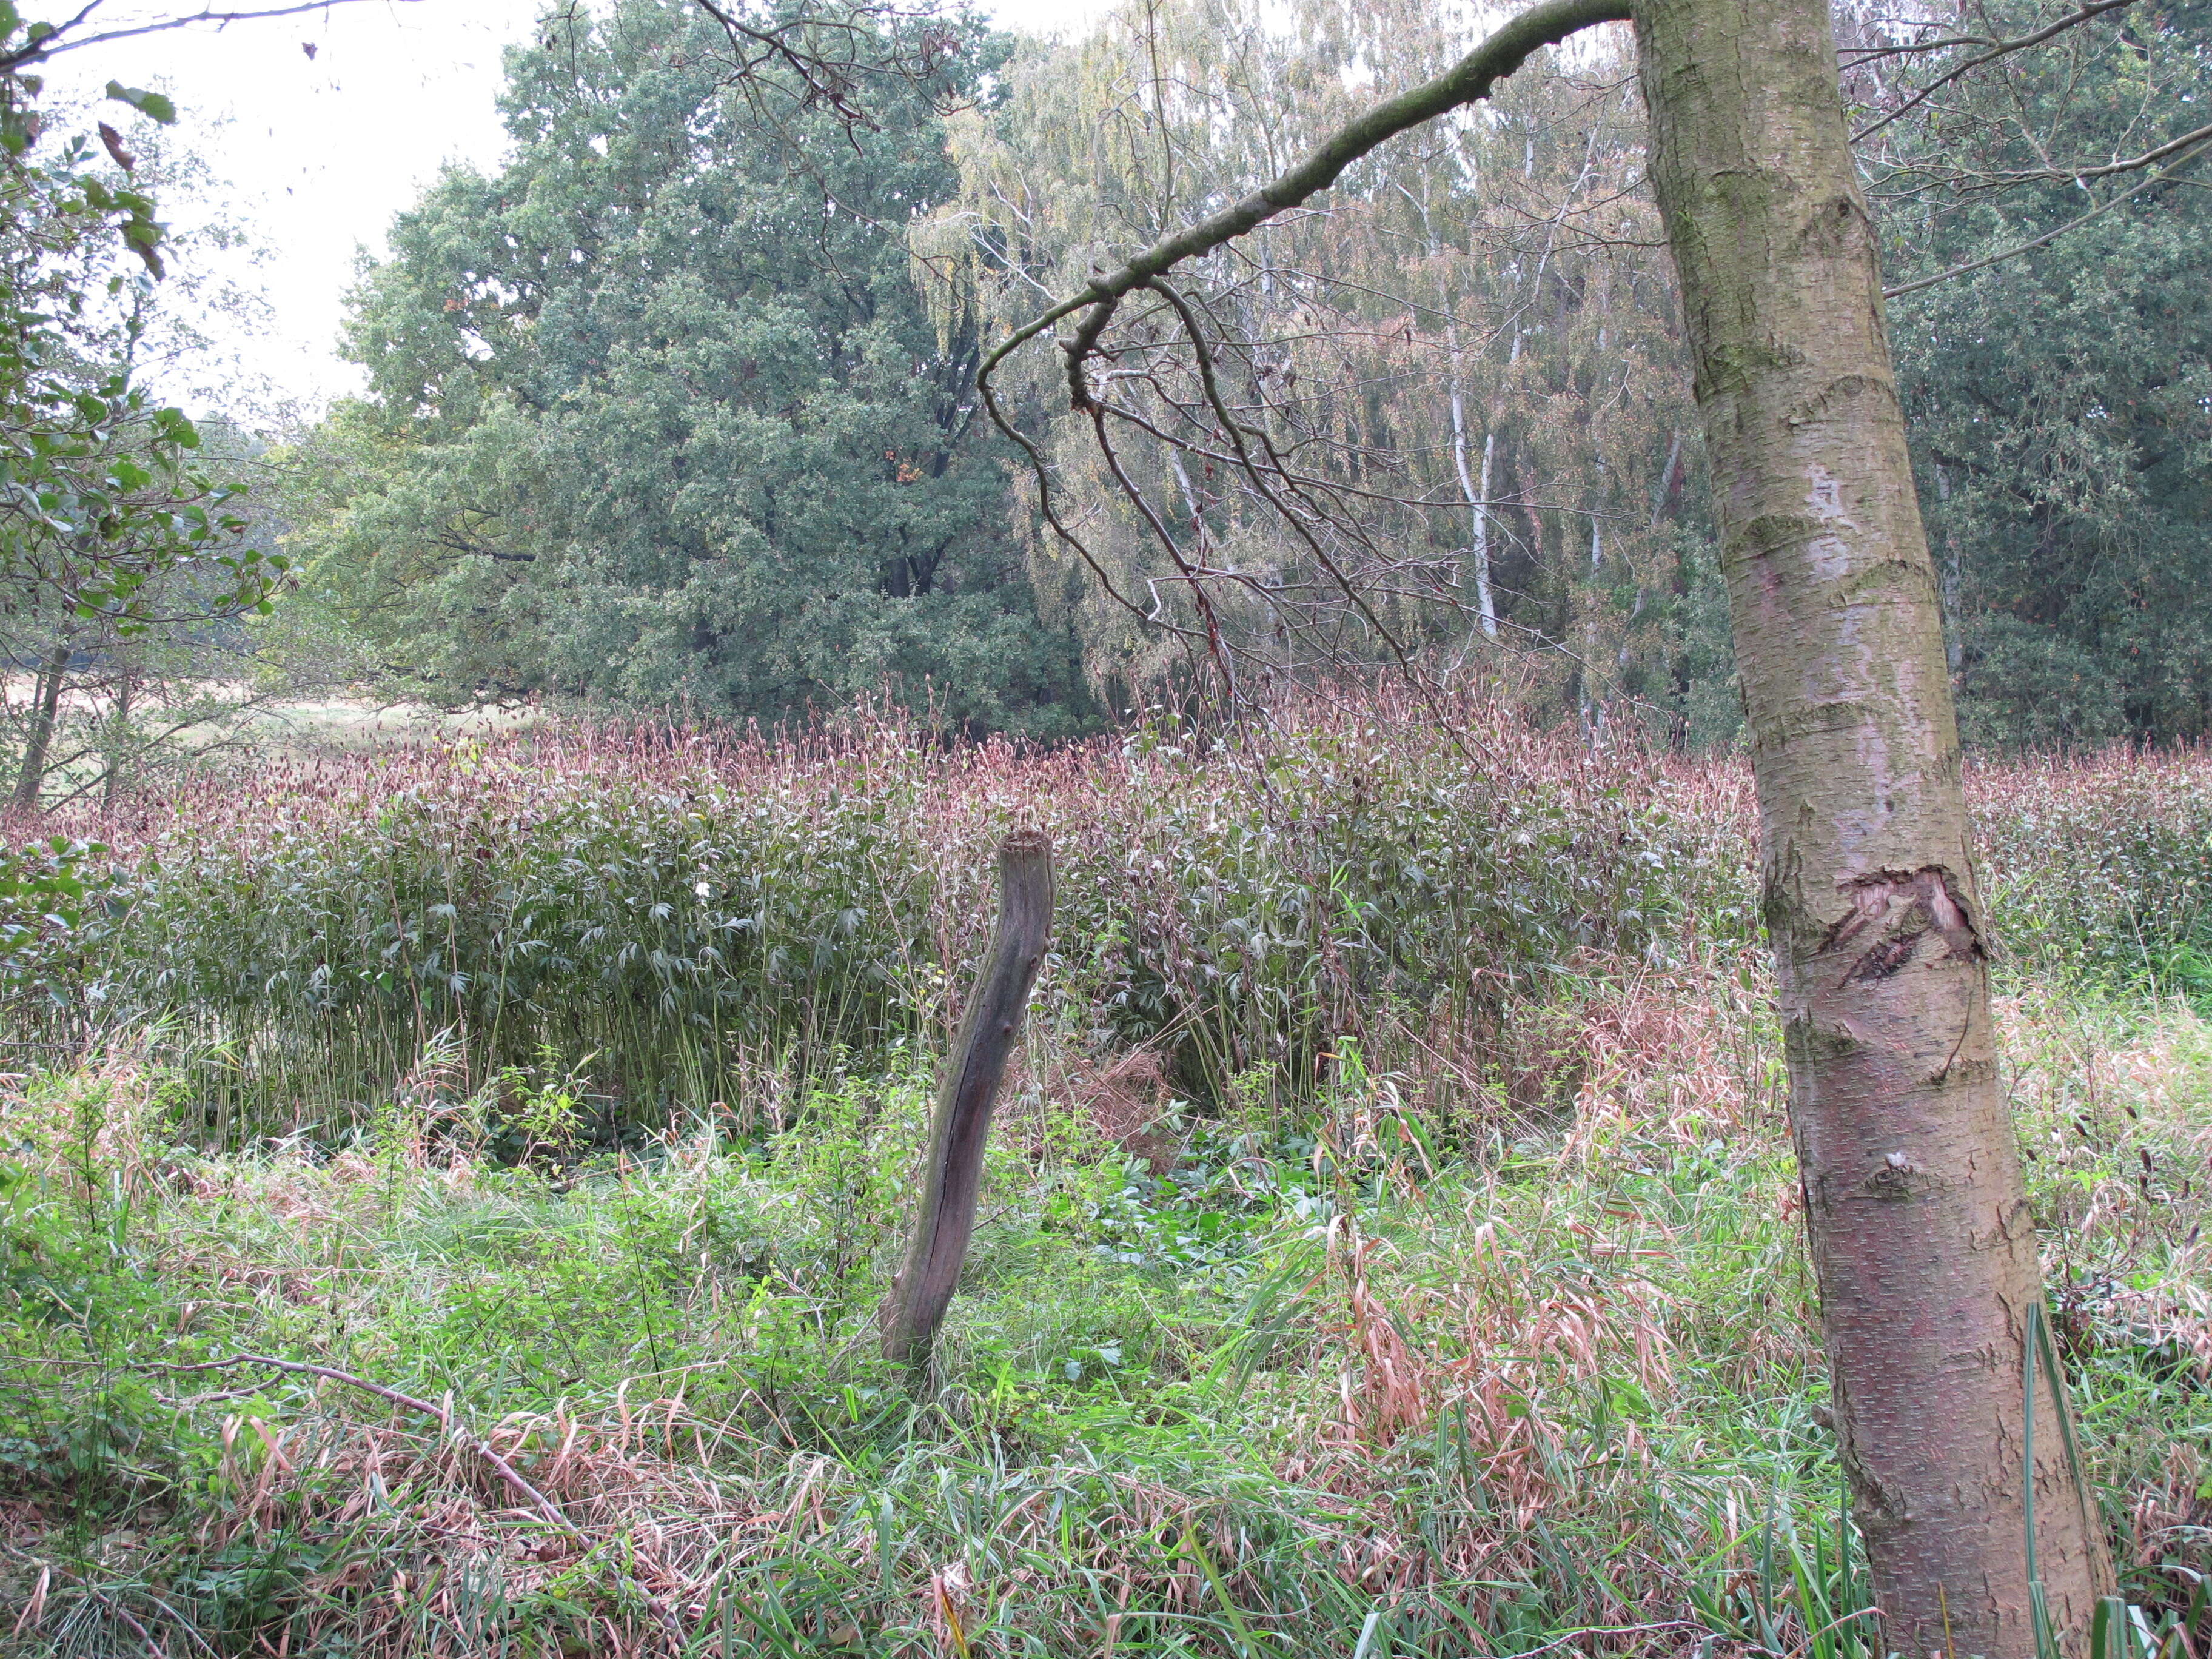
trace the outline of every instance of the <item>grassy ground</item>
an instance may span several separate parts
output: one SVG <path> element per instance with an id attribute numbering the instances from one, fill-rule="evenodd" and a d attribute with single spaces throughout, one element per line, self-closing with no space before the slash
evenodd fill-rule
<path id="1" fill-rule="evenodd" d="M 640 1151 L 586 1157 L 573 1091 L 549 1074 L 457 1100 L 427 1067 L 343 1151 L 280 1141 L 213 1158 L 186 1150 L 175 1087 L 131 1054 L 7 1095 L 6 1255 L 0 1268 L 0 1650 L 18 1653 L 1088 1655 L 1842 1654 L 1859 1651 L 1865 1595 L 1839 1496 L 1765 988 L 1753 969 L 1720 959 L 1563 991 L 1553 1008 L 1548 1103 L 1425 1117 L 1346 1054 L 1319 1113 L 1274 1118 L 1263 1094 L 1206 1120 L 1030 1086 L 1001 1117 L 972 1268 L 952 1315 L 935 1395 L 915 1404 L 872 1361 L 869 1335 L 926 1108 L 926 1056 L 795 1101 L 780 1132 L 752 1112 L 696 1121 Z M 2021 987 L 2003 1005 L 2008 1054 L 2088 1459 L 2133 1597 L 2157 1617 L 2212 1568 L 2212 1342 L 2202 1227 L 2212 1133 L 2212 1024 L 2185 1006 Z M 245 1353 L 325 1368 L 320 1376 L 228 1360 Z"/>
<path id="2" fill-rule="evenodd" d="M 465 738 L 529 730 L 541 723 L 543 718 L 535 709 L 490 708 L 452 711 L 410 702 L 382 703 L 356 696 L 330 696 L 275 703 L 258 717 L 252 736 L 264 747 L 298 750 L 377 749 L 415 744 L 439 738 Z"/>

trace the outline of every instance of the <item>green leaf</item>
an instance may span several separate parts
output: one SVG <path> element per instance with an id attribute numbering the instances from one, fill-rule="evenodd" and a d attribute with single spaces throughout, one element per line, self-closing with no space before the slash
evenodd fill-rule
<path id="1" fill-rule="evenodd" d="M 173 100 L 164 94 L 146 89 L 125 88 L 120 82 L 111 80 L 105 88 L 106 97 L 127 104 L 160 124 L 173 125 L 178 117 Z"/>

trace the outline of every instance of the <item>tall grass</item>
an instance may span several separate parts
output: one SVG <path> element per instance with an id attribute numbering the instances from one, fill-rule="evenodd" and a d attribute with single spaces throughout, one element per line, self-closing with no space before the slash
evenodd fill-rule
<path id="1" fill-rule="evenodd" d="M 712 1115 L 718 1102 L 773 1118 L 815 1078 L 940 1035 L 984 937 L 992 843 L 1017 824 L 1046 828 L 1056 843 L 1061 896 L 1039 1013 L 1070 1052 L 1102 1064 L 1143 1053 L 1181 1097 L 1213 1105 L 1255 1096 L 1295 1115 L 1355 1055 L 1480 1110 L 1490 1097 L 1525 1097 L 1540 1066 L 1541 1011 L 1566 987 L 1680 952 L 1695 935 L 1750 935 L 1752 797 L 1742 763 L 1584 749 L 1474 698 L 1437 714 L 1382 694 L 1353 705 L 1314 700 L 1236 734 L 1164 720 L 1115 740 L 1046 752 L 1000 743 L 948 748 L 886 710 L 772 738 L 710 728 L 573 726 L 212 771 L 106 817 L 39 826 L 100 843 L 76 857 L 42 842 L 10 860 L 21 893 L 0 881 L 0 945 L 13 1042 L 58 1060 L 119 1030 L 157 1025 L 192 1069 L 210 1142 L 301 1130 L 342 1137 L 404 1081 L 433 1073 L 471 1092 L 506 1073 L 577 1073 L 603 1123 L 638 1132 Z M 2212 767 L 2203 756 L 2115 756 L 1969 769 L 1996 939 L 2022 965 L 2212 997 Z"/>
<path id="2" fill-rule="evenodd" d="M 1992 903 L 2004 944 L 2029 963 L 2075 968 L 2107 981 L 2143 983 L 2212 1008 L 2212 758 L 2199 749 L 2160 754 L 2117 749 L 2089 757 L 1979 767 L 1969 772 L 1969 787 L 1993 884 Z"/>
<path id="3" fill-rule="evenodd" d="M 1840 1501 L 1749 876 L 1751 788 L 1741 765 L 1584 751 L 1471 702 L 1444 727 L 1404 708 L 1311 707 L 1246 735 L 1158 724 L 1115 743 L 1051 752 L 934 746 L 888 715 L 789 737 L 583 726 L 239 769 L 24 848 L 0 883 L 10 1036 L 92 1056 L 91 1070 L 0 1081 L 0 1653 L 865 1654 L 1493 1656 L 1560 1652 L 1872 1658 L 1866 1579 Z M 2103 988 L 2156 983 L 2206 937 L 2199 858 L 2212 772 L 2187 757 L 1973 769 L 1996 934 L 2013 965 L 1997 1009 L 2083 1450 L 2156 1659 L 2201 1651 L 2212 1534 L 2203 1155 L 2212 1142 L 2212 1025 L 2188 1009 Z M 984 933 L 990 846 L 1015 823 L 1049 829 L 1061 860 L 1058 942 L 992 1152 L 975 1253 L 945 1339 L 944 1390 L 916 1405 L 880 1369 L 871 1341 L 942 1028 Z M 573 1534 L 518 1504 L 480 1453 L 488 1443 L 551 1498 Z M 240 1360 L 248 1353 L 337 1369 L 438 1409 Z"/>
<path id="4" fill-rule="evenodd" d="M 1348 1079 L 1282 1136 L 1263 1112 L 1179 1118 L 1159 1158 L 1126 1155 L 1080 1102 L 1019 1101 L 990 1156 L 976 1249 L 946 1333 L 943 1390 L 917 1406 L 875 1359 L 872 1316 L 896 1259 L 895 1211 L 926 1123 L 927 1059 L 816 1094 L 793 1129 L 749 1141 L 702 1130 L 574 1167 L 553 1102 L 532 1101 L 547 1145 L 511 1170 L 491 1163 L 479 1122 L 432 1139 L 422 1101 L 390 1102 L 361 1143 L 332 1155 L 299 1141 L 210 1158 L 175 1144 L 173 1080 L 124 1053 L 99 1073 L 7 1089 L 9 1254 L 0 1259 L 0 1654 L 168 1653 L 805 1655 L 1486 1659 L 1540 1653 L 1875 1659 L 1862 1550 L 1838 1513 L 1840 1484 L 1764 994 L 1726 951 L 1586 994 L 1572 1034 L 1575 1097 L 1548 1124 L 1500 1115 L 1492 1137 L 1447 1158 L 1386 1076 Z M 2201 1655 L 2212 1535 L 2201 1161 L 2212 1127 L 2212 1024 L 2184 1010 L 2042 997 L 2002 1006 L 2063 1354 L 2076 1373 L 2081 1445 L 2135 1601 L 2158 1635 L 2134 1659 Z M 440 1406 L 455 1427 L 343 1382 L 232 1362 L 245 1353 L 318 1364 Z M 487 1441 L 558 1508 L 568 1531 L 517 1500 L 477 1450 Z"/>
<path id="5" fill-rule="evenodd" d="M 1164 724 L 1113 743 L 1043 753 L 996 743 L 946 750 L 894 716 L 857 719 L 777 741 L 712 730 L 571 727 L 210 774 L 118 820 L 76 827 L 103 838 L 110 886 L 29 1012 L 56 1041 L 156 1020 L 204 1054 L 211 1109 L 247 1131 L 346 1123 L 446 1043 L 471 1084 L 550 1055 L 587 1071 L 619 1116 L 658 1126 L 744 1095 L 760 1072 L 804 1073 L 937 1030 L 985 933 L 991 843 L 1018 823 L 1048 829 L 1056 846 L 1060 896 L 1043 1008 L 1079 1047 L 1156 1052 L 1185 1096 L 1218 1102 L 1239 1085 L 1278 1098 L 1311 1098 L 1346 1040 L 1389 1042 L 1406 1028 L 1493 1042 L 1508 1009 L 1590 964 L 1654 954 L 1682 924 L 1702 849 L 1620 763 L 1594 767 L 1572 745 L 1478 704 L 1454 728 L 1315 705 L 1291 722 L 1234 738 Z"/>

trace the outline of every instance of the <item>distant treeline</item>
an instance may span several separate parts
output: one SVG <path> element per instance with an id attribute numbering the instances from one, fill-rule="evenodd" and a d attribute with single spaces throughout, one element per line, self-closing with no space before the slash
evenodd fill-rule
<path id="1" fill-rule="evenodd" d="M 1035 486 L 972 390 L 981 350 L 1091 270 L 1253 187 L 1376 94 L 1433 73 L 1465 48 L 1462 33 L 1412 0 L 1180 0 L 1115 12 L 1084 38 L 1047 46 L 939 21 L 930 84 L 885 79 L 859 129 L 731 88 L 720 32 L 688 0 L 617 0 L 550 23 L 507 63 L 511 160 L 495 176 L 453 170 L 395 224 L 392 254 L 356 290 L 349 339 L 370 385 L 295 448 L 288 513 L 313 575 L 298 602 L 343 623 L 393 687 L 447 703 L 536 695 L 747 717 L 838 706 L 886 684 L 947 727 L 1062 737 L 1188 684 L 1192 666 L 1175 633 L 1192 603 L 1042 352 L 1002 383 L 1094 565 L 1040 531 Z M 1343 499 L 1364 502 L 1365 606 L 1317 647 L 1263 597 L 1319 585 L 1315 548 L 1228 467 L 1157 442 L 1117 452 L 1127 483 L 1213 568 L 1256 579 L 1218 621 L 1283 678 L 1387 659 L 1384 636 L 1461 675 L 1509 682 L 1556 715 L 1638 723 L 1685 748 L 1731 742 L 1740 714 L 1673 276 L 1643 177 L 1644 123 L 1623 42 L 1516 76 L 1492 103 L 1359 164 L 1324 204 L 1182 273 L 1245 376 L 1247 416 Z M 2153 185 L 2035 252 L 1893 299 L 1891 319 L 1969 741 L 1990 745 L 2191 739 L 2212 726 L 2212 201 L 2181 179 Z M 2033 176 L 2045 152 L 2135 154 L 2209 100 L 2212 9 L 2195 3 L 2005 59 L 1880 130 L 1862 151 L 1893 288 L 2025 243 L 2082 212 L 2076 181 Z M 1852 72 L 1864 122 L 1904 106 L 1948 61 L 1925 58 Z M 1127 353 L 1116 392 L 1174 423 L 1188 376 Z M 2030 0 L 2003 0 L 1977 30 L 2030 27 Z M 1881 36 L 1872 9 L 1844 19 L 1847 40 Z"/>

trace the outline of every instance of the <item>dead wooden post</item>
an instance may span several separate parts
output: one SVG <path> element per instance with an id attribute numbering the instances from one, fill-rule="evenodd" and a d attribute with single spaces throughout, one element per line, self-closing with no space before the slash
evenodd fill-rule
<path id="1" fill-rule="evenodd" d="M 995 1097 L 1047 945 L 1054 896 L 1050 840 L 1040 830 L 1019 830 L 1009 836 L 1000 848 L 1000 906 L 989 950 L 942 1073 L 912 1237 L 901 1269 L 879 1314 L 884 1358 L 919 1376 L 926 1374 L 933 1356 L 935 1335 L 954 1292 L 973 1231 L 985 1148 Z"/>

